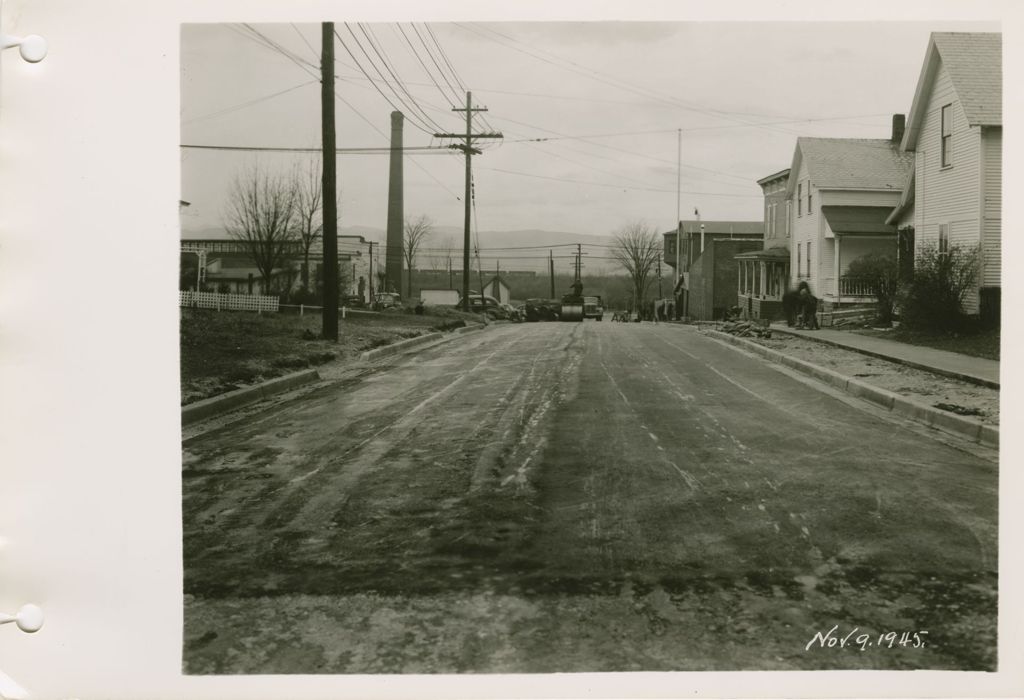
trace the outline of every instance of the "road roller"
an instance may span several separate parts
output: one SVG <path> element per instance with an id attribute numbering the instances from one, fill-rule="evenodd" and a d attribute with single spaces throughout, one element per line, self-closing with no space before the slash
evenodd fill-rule
<path id="1" fill-rule="evenodd" d="M 571 321 L 582 322 L 584 317 L 583 313 L 584 307 L 584 297 L 570 294 L 562 297 L 560 317 L 560 321 Z"/>

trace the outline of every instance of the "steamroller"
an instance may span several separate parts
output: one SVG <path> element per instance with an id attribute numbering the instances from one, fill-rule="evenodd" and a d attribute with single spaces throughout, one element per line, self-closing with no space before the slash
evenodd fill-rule
<path id="1" fill-rule="evenodd" d="M 562 299 L 560 317 L 560 321 L 578 322 L 582 322 L 584 317 L 583 311 L 584 307 L 584 299 L 582 296 L 570 295 L 564 295 Z"/>

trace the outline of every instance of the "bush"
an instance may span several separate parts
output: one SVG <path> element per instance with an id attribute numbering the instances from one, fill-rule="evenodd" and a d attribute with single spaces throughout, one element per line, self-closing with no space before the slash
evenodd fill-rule
<path id="1" fill-rule="evenodd" d="M 971 324 L 963 309 L 964 299 L 973 286 L 978 274 L 980 265 L 980 254 L 978 246 L 967 248 L 952 245 L 946 253 L 940 253 L 934 244 L 925 244 L 917 251 L 913 279 L 904 289 L 901 295 L 902 318 L 904 325 L 915 330 L 951 332 L 964 329 Z"/>
<path id="2" fill-rule="evenodd" d="M 845 276 L 866 280 L 877 301 L 877 323 L 883 326 L 891 325 L 899 287 L 899 273 L 896 258 L 878 253 L 873 253 L 852 261 Z"/>

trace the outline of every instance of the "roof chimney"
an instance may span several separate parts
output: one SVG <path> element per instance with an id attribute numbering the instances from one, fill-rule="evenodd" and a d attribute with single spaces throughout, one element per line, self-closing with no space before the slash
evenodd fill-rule
<path id="1" fill-rule="evenodd" d="M 906 118 L 904 114 L 894 114 L 892 118 L 892 134 L 891 138 L 892 142 L 898 145 L 901 143 L 905 129 L 905 122 Z"/>

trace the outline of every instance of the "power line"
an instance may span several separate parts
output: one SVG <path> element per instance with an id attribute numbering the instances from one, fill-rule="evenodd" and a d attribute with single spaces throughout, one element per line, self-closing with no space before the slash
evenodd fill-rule
<path id="1" fill-rule="evenodd" d="M 307 147 L 273 147 L 201 144 L 180 144 L 180 148 L 222 151 L 276 152 L 292 152 L 296 153 L 315 152 L 320 152 L 321 148 Z M 334 151 L 339 154 L 387 154 L 396 149 L 389 147 L 358 147 L 356 148 L 338 148 Z M 405 152 L 412 152 L 418 154 L 429 152 L 447 155 L 452 155 L 447 147 L 425 146 L 415 146 L 399 149 Z"/>
<path id="2" fill-rule="evenodd" d="M 572 72 L 619 89 L 634 93 L 649 99 L 655 99 L 686 110 L 739 122 L 757 127 L 756 123 L 746 121 L 730 116 L 728 112 L 703 108 L 689 104 L 678 98 L 663 95 L 648 88 L 638 87 L 634 84 L 589 68 L 546 51 L 543 52 L 571 65 L 564 65 L 496 39 L 488 34 L 483 33 L 474 27 L 456 22 L 453 24 L 502 46 L 525 54 L 535 59 L 567 71 Z M 481 28 L 508 41 L 533 48 L 531 45 L 504 34 L 482 24 Z M 758 127 L 782 133 L 798 134 L 795 131 L 768 127 Z"/>
<path id="3" fill-rule="evenodd" d="M 234 112 L 274 98 L 296 90 L 320 82 L 311 80 L 293 86 L 273 93 L 256 98 L 210 113 L 190 118 L 183 121 L 183 124 L 221 116 Z"/>
<path id="4" fill-rule="evenodd" d="M 456 106 L 455 102 L 450 99 L 438 83 L 422 58 L 419 52 L 416 50 L 401 24 L 396 22 L 395 26 L 400 33 L 412 53 L 417 60 L 432 83 L 442 96 L 442 98 L 448 102 L 450 107 Z"/>
<path id="5" fill-rule="evenodd" d="M 540 175 L 496 168 L 485 167 L 480 169 L 509 174 L 547 180 L 564 182 L 616 189 L 674 193 L 676 190 L 646 187 L 628 187 L 619 185 L 584 181 L 567 178 Z M 733 193 L 725 193 L 682 191 L 683 194 L 702 196 L 731 197 L 736 198 L 761 199 L 764 195 L 745 195 Z"/>
<path id="6" fill-rule="evenodd" d="M 259 31 L 248 24 L 244 23 L 241 26 L 250 33 L 249 34 L 239 31 L 238 33 L 275 52 L 283 56 L 319 82 L 321 77 L 318 73 L 318 66 L 305 60 L 281 46 Z"/>
<path id="7" fill-rule="evenodd" d="M 437 69 L 443 80 L 451 91 L 455 98 L 455 104 L 460 101 L 464 91 L 454 88 L 448 78 L 447 74 L 442 70 L 435 57 L 416 25 L 413 23 L 411 27 L 423 46 L 427 54 Z"/>
<path id="8" fill-rule="evenodd" d="M 412 105 L 416 107 L 425 122 L 433 128 L 440 129 L 440 125 L 428 115 L 409 92 L 386 56 L 381 51 L 377 45 L 376 38 L 371 29 L 364 24 L 356 23 L 360 30 L 366 38 L 369 45 L 403 93 L 408 97 Z"/>
<path id="9" fill-rule="evenodd" d="M 320 55 L 312 45 L 306 38 L 294 23 L 290 23 L 294 31 L 298 34 L 301 39 L 309 49 L 313 55 L 315 60 L 320 60 Z"/>
<path id="10" fill-rule="evenodd" d="M 674 161 L 653 156 L 612 146 L 606 144 L 594 143 L 584 138 L 575 139 L 580 140 L 603 149 L 624 153 L 656 162 L 668 164 L 674 167 L 680 165 Z M 725 172 L 684 163 L 682 165 L 689 168 L 726 176 L 741 180 L 748 185 L 753 179 Z M 534 129 L 536 129 L 560 136 L 566 136 L 559 132 L 504 117 L 507 121 Z"/>
<path id="11" fill-rule="evenodd" d="M 339 42 L 356 64 L 360 72 L 369 79 L 370 83 L 392 108 L 395 111 L 404 111 L 396 106 L 394 102 L 382 91 L 375 81 L 363 67 L 355 55 L 342 38 L 340 34 L 335 29 L 335 36 Z M 359 42 L 351 27 L 346 23 L 345 25 L 351 35 L 370 63 L 381 79 L 398 99 L 399 102 L 405 103 L 384 77 L 379 68 L 370 60 L 369 55 Z M 413 119 L 414 113 L 408 115 L 410 123 L 416 128 L 428 134 L 433 134 L 433 130 L 418 123 L 419 118 Z M 406 111 L 408 111 L 408 105 L 406 105 Z"/>

